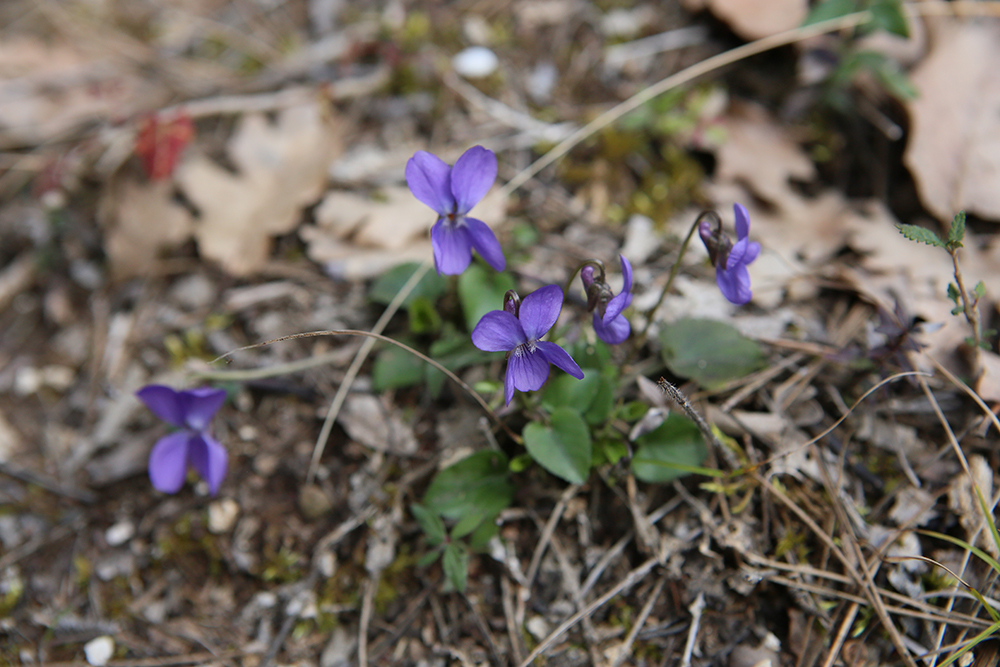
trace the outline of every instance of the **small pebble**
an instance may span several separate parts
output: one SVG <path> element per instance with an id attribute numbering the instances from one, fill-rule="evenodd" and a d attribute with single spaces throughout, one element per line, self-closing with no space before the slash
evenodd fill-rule
<path id="1" fill-rule="evenodd" d="M 458 74 L 467 78 L 482 78 L 490 75 L 497 69 L 499 62 L 497 57 L 493 51 L 485 47 L 479 46 L 474 46 L 465 49 L 454 56 L 452 64 Z"/>
<path id="2" fill-rule="evenodd" d="M 303 486 L 299 496 L 299 507 L 305 517 L 310 520 L 314 520 L 319 518 L 328 512 L 332 507 L 332 503 L 325 493 L 316 485 Z"/>
<path id="3" fill-rule="evenodd" d="M 113 638 L 107 635 L 102 635 L 86 643 L 84 647 L 85 658 L 90 665 L 101 667 L 107 664 L 114 653 L 115 645 Z"/>
<path id="4" fill-rule="evenodd" d="M 105 539 L 108 545 L 114 547 L 122 545 L 134 536 L 135 532 L 135 526 L 131 521 L 125 520 L 117 523 L 108 528 L 105 534 Z"/>
<path id="5" fill-rule="evenodd" d="M 550 632 L 549 625 L 545 619 L 540 616 L 535 616 L 527 620 L 525 626 L 528 632 L 537 640 L 541 640 L 548 636 Z"/>
<path id="6" fill-rule="evenodd" d="M 229 532 L 235 523 L 240 511 L 240 506 L 236 501 L 230 498 L 224 498 L 210 504 L 208 508 L 208 527 L 210 532 L 214 534 L 221 534 Z"/>

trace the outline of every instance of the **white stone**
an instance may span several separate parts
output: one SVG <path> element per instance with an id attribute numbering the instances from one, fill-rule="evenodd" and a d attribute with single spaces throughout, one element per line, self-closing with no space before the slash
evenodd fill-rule
<path id="1" fill-rule="evenodd" d="M 89 664 L 98 667 L 106 665 L 114 653 L 115 645 L 113 638 L 107 635 L 102 635 L 86 643 L 84 647 L 85 658 Z"/>
<path id="2" fill-rule="evenodd" d="M 130 520 L 125 520 L 117 523 L 108 528 L 105 534 L 105 539 L 108 545 L 114 547 L 122 545 L 134 536 L 135 532 L 135 526 Z"/>
<path id="3" fill-rule="evenodd" d="M 214 534 L 220 534 L 229 532 L 232 528 L 240 512 L 240 508 L 237 502 L 230 498 L 224 498 L 210 504 L 208 508 L 208 527 L 210 532 Z"/>
<path id="4" fill-rule="evenodd" d="M 476 46 L 467 48 L 455 55 L 452 61 L 453 66 L 458 74 L 467 78 L 480 78 L 488 76 L 497 70 L 499 62 L 495 53 L 486 47 Z"/>

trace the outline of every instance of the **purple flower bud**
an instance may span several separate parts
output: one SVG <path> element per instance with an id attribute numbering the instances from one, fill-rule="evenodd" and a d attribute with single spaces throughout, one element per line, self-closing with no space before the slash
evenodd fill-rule
<path id="1" fill-rule="evenodd" d="M 193 467 L 208 484 L 212 495 L 216 494 L 226 474 L 227 466 L 227 453 L 224 447 L 207 433 L 211 419 L 224 402 L 226 395 L 224 390 L 206 387 L 179 392 L 169 387 L 161 385 L 148 385 L 137 392 L 137 396 L 154 414 L 179 430 L 165 436 L 155 444 L 150 454 L 148 470 L 152 486 L 163 493 L 176 493 L 183 485 L 188 467 Z"/>
<path id="2" fill-rule="evenodd" d="M 493 352 L 507 352 L 508 362 L 504 383 L 505 403 L 509 405 L 515 390 L 532 391 L 539 389 L 548 378 L 550 364 L 555 365 L 580 380 L 585 376 L 580 368 L 567 352 L 555 343 L 540 340 L 554 325 L 560 315 L 563 299 L 562 289 L 556 285 L 548 285 L 523 298 L 517 316 L 506 310 L 498 310 L 487 312 L 474 329 L 471 335 L 474 345 L 481 350 Z"/>
<path id="3" fill-rule="evenodd" d="M 505 267 L 505 258 L 495 234 L 485 223 L 466 214 L 490 191 L 497 174 L 497 161 L 494 152 L 480 146 L 474 146 L 465 152 L 452 167 L 431 153 L 419 151 L 407 162 L 405 173 L 408 186 L 415 197 L 438 213 L 438 219 L 430 231 L 436 268 L 439 274 L 456 275 L 462 273 L 470 263 L 473 248 L 494 269 L 501 272 Z"/>
<path id="4" fill-rule="evenodd" d="M 590 285 L 584 280 L 588 296 L 588 310 L 593 311 L 593 325 L 598 338 L 609 344 L 618 344 L 624 342 L 629 336 L 631 331 L 630 324 L 622 313 L 632 303 L 632 267 L 626 258 L 620 255 L 620 259 L 624 284 L 621 292 L 615 296 L 608 283 L 604 282 L 603 274 L 597 279 L 593 279 Z M 588 265 L 580 272 L 583 277 Z"/>

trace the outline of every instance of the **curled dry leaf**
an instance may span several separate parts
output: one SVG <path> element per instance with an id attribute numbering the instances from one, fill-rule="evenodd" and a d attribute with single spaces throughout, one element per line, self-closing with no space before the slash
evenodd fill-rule
<path id="1" fill-rule="evenodd" d="M 292 231 L 298 224 L 302 208 L 319 199 L 325 183 L 327 166 L 340 150 L 340 131 L 327 109 L 317 101 L 284 109 L 273 123 L 261 114 L 249 114 L 242 119 L 228 146 L 228 154 L 239 173 L 232 173 L 203 156 L 196 156 L 183 162 L 176 171 L 175 178 L 180 188 L 201 214 L 193 231 L 202 256 L 219 262 L 232 275 L 248 275 L 259 269 L 267 260 L 272 237 Z"/>
<path id="2" fill-rule="evenodd" d="M 1000 24 L 947 21 L 936 21 L 932 39 L 933 46 L 927 57 L 911 74 L 920 95 L 907 104 L 911 121 L 910 136 L 904 160 L 914 177 L 923 203 L 941 222 L 948 222 L 961 209 L 983 217 L 1000 220 L 1000 67 Z"/>

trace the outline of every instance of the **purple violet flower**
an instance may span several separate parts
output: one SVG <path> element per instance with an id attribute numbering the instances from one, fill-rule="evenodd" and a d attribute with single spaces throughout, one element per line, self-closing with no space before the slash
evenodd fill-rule
<path id="1" fill-rule="evenodd" d="M 183 486 L 188 468 L 193 467 L 208 484 L 212 495 L 216 494 L 226 474 L 227 466 L 227 450 L 206 432 L 211 419 L 224 402 L 226 395 L 224 390 L 207 387 L 181 391 L 162 385 L 148 385 L 137 392 L 137 396 L 157 417 L 180 429 L 161 438 L 154 446 L 150 455 L 148 469 L 151 482 L 154 488 L 165 493 L 175 493 Z"/>
<path id="2" fill-rule="evenodd" d="M 722 232 L 720 219 L 717 229 L 713 230 L 708 220 L 702 220 L 699 224 L 699 235 L 707 248 L 712 262 L 716 268 L 716 277 L 717 283 L 724 297 L 736 306 L 748 303 L 752 297 L 749 272 L 747 266 L 755 260 L 760 253 L 761 247 L 759 243 L 750 241 L 748 237 L 750 221 L 748 213 L 744 206 L 736 202 L 734 206 L 737 241 L 735 245 Z"/>
<path id="3" fill-rule="evenodd" d="M 431 229 L 431 237 L 436 269 L 439 274 L 455 275 L 463 273 L 471 261 L 471 253 L 474 248 L 486 262 L 497 271 L 503 271 L 506 264 L 500 245 L 493 231 L 484 222 L 466 215 L 486 194 L 494 183 L 497 173 L 497 161 L 494 152 L 480 146 L 474 146 L 465 152 L 452 167 L 433 154 L 418 150 L 407 163 L 405 173 L 408 186 L 415 197 L 438 213 L 438 219 Z"/>
<path id="4" fill-rule="evenodd" d="M 626 258 L 620 254 L 620 259 L 624 284 L 621 292 L 614 296 L 610 288 L 604 281 L 604 275 L 594 276 L 595 271 L 594 266 L 588 264 L 581 269 L 581 278 L 588 296 L 588 310 L 593 310 L 593 324 L 596 335 L 604 342 L 615 345 L 623 342 L 629 337 L 631 330 L 629 321 L 621 313 L 632 303 L 632 267 Z"/>
<path id="5" fill-rule="evenodd" d="M 539 389 L 547 379 L 550 371 L 549 364 L 553 364 L 578 379 L 583 379 L 584 373 L 568 353 L 555 343 L 538 340 L 548 332 L 558 319 L 563 303 L 563 290 L 558 285 L 548 285 L 525 297 L 518 306 L 516 299 L 505 299 L 505 309 L 488 312 L 484 315 L 471 334 L 474 345 L 481 350 L 493 352 L 507 351 L 508 364 L 504 381 L 505 403 L 509 405 L 515 390 L 530 391 Z M 506 309 L 507 305 L 512 304 L 513 313 Z"/>

